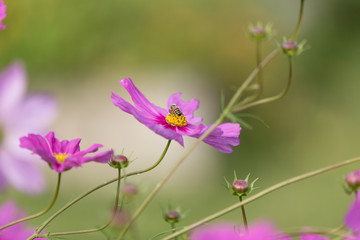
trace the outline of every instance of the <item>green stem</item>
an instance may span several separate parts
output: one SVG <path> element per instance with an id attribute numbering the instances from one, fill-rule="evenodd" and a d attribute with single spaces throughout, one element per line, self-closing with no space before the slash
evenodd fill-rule
<path id="1" fill-rule="evenodd" d="M 246 109 L 259 105 L 279 100 L 284 97 L 287 93 L 291 85 L 293 74 L 293 69 L 292 58 L 293 57 L 289 56 L 289 71 L 287 84 L 285 88 L 282 92 L 277 95 L 270 97 L 258 100 L 245 105 L 237 108 L 232 112 L 235 113 L 240 112 Z"/>
<path id="2" fill-rule="evenodd" d="M 222 216 L 238 208 L 264 196 L 272 192 L 294 183 L 307 179 L 338 168 L 351 164 L 358 162 L 360 162 L 360 157 L 348 160 L 332 165 L 313 171 L 285 180 L 274 185 L 252 196 L 241 202 L 232 205 L 224 209 L 188 226 L 183 228 L 183 229 L 178 231 L 174 234 L 172 234 L 162 239 L 163 240 L 169 240 L 184 233 L 194 229 L 202 225 Z"/>
<path id="3" fill-rule="evenodd" d="M 137 218 L 147 206 L 154 197 L 159 191 L 162 187 L 169 179 L 177 169 L 184 161 L 197 147 L 225 118 L 230 112 L 236 102 L 240 97 L 243 92 L 246 88 L 251 82 L 258 73 L 260 68 L 262 68 L 274 58 L 278 54 L 278 50 L 275 50 L 269 54 L 256 69 L 254 69 L 248 77 L 240 87 L 234 95 L 218 119 L 189 149 L 178 161 L 163 178 L 155 187 L 146 198 L 134 214 L 133 217 L 125 226 L 117 239 L 120 240 L 124 237 L 126 233 Z"/>
<path id="4" fill-rule="evenodd" d="M 115 178 L 98 186 L 83 194 L 79 196 L 67 204 L 62 208 L 59 210 L 54 214 L 45 222 L 37 229 L 36 234 L 38 234 L 55 218 L 67 209 L 69 208 L 76 203 L 90 194 L 101 188 L 106 186 L 116 181 L 119 178 Z M 143 170 L 133 172 L 128 174 L 126 177 L 137 175 L 147 172 L 153 169 L 160 164 L 169 148 L 171 141 L 172 140 L 169 140 L 162 154 L 156 163 L 148 168 L 147 168 Z M 35 238 L 36 237 L 32 236 L 27 240 L 31 240 Z M 123 178 L 124 176 L 120 177 Z"/>
<path id="5" fill-rule="evenodd" d="M 243 204 L 241 207 L 243 220 L 246 232 L 248 231 L 248 224 L 246 216 L 245 208 Z M 242 198 L 240 195 L 239 199 L 240 203 L 242 202 Z"/>
<path id="6" fill-rule="evenodd" d="M 300 11 L 297 24 L 296 28 L 293 34 L 292 35 L 289 40 L 291 41 L 295 41 L 299 32 L 302 21 L 303 14 L 304 4 L 304 0 L 301 0 Z"/>
<path id="7" fill-rule="evenodd" d="M 120 191 L 121 169 L 118 169 L 118 178 L 116 191 L 116 195 L 114 207 L 112 215 L 109 221 L 101 227 L 92 229 L 84 230 L 72 231 L 66 232 L 50 233 L 38 236 L 35 237 L 46 237 L 60 236 L 67 235 L 80 234 L 96 232 L 103 230 L 109 226 L 113 220 L 116 214 L 118 208 Z"/>
<path id="8" fill-rule="evenodd" d="M 50 204 L 47 208 L 40 212 L 36 214 L 20 219 L 10 223 L 1 227 L 0 226 L 0 230 L 1 230 L 14 225 L 18 223 L 33 219 L 43 215 L 50 210 L 55 203 L 57 199 L 60 187 L 61 179 L 61 173 L 58 173 L 58 177 L 56 189 L 54 196 Z"/>

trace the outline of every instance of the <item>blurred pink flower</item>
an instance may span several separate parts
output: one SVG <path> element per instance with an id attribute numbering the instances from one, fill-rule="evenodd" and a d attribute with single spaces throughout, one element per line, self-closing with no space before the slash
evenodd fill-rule
<path id="1" fill-rule="evenodd" d="M 246 231 L 242 228 L 237 227 L 232 224 L 222 224 L 204 227 L 196 230 L 192 232 L 189 239 L 192 240 L 280 240 L 291 239 L 287 238 L 279 233 L 274 226 L 267 222 L 259 222 L 249 227 L 248 231 Z"/>
<path id="2" fill-rule="evenodd" d="M 345 217 L 344 223 L 345 221 L 345 226 L 353 232 L 354 236 L 355 237 L 349 237 L 344 239 L 347 240 L 360 240 L 360 191 L 357 191 L 354 202 L 351 205 Z"/>
<path id="3" fill-rule="evenodd" d="M 90 153 L 95 152 L 104 145 L 98 144 L 94 144 L 87 149 L 80 152 L 80 145 L 81 140 L 80 138 L 69 141 L 67 140 L 60 141 L 55 137 L 54 132 L 49 132 L 44 138 L 40 135 L 30 134 L 26 137 L 20 138 L 20 147 L 25 148 L 32 151 L 33 153 L 38 155 L 51 166 L 52 169 L 59 173 L 70 169 L 73 167 L 78 167 L 87 162 L 92 161 L 103 163 L 108 163 L 111 158 L 114 152 L 111 150 L 104 151 L 92 156 L 84 156 Z"/>
<path id="4" fill-rule="evenodd" d="M 133 101 L 134 105 L 133 105 L 114 93 L 112 93 L 111 97 L 113 104 L 121 109 L 121 110 L 134 116 L 138 121 L 146 126 L 157 134 L 169 140 L 174 140 L 183 146 L 184 146 L 183 136 L 186 136 L 198 138 L 211 126 L 201 125 L 202 117 L 194 117 L 194 112 L 198 107 L 199 101 L 195 99 L 188 101 L 181 101 L 181 93 L 176 93 L 170 96 L 167 102 L 167 109 L 159 107 L 153 104 L 136 88 L 131 79 L 127 78 L 120 81 L 120 83 L 129 93 Z M 229 145 L 236 146 L 240 144 L 239 136 L 241 128 L 239 124 L 231 123 L 225 123 L 217 127 L 204 141 L 206 143 L 218 150 L 226 153 L 230 153 L 234 150 Z"/>
<path id="5" fill-rule="evenodd" d="M 3 189 L 8 183 L 24 193 L 38 193 L 44 189 L 45 183 L 41 171 L 37 168 L 33 158 L 29 157 L 28 152 L 18 147 L 18 139 L 29 132 L 43 132 L 54 119 L 57 114 L 57 108 L 54 100 L 50 95 L 41 94 L 25 95 L 27 84 L 27 79 L 24 67 L 20 62 L 15 62 L 0 73 L 0 189 Z"/>
<path id="6" fill-rule="evenodd" d="M 6 27 L 6 25 L 3 25 L 2 21 L 6 16 L 6 11 L 7 7 L 2 0 L 0 0 L 0 30 L 5 29 Z"/>
<path id="7" fill-rule="evenodd" d="M 22 222 L 7 228 L 3 230 L 0 230 L 0 239 L 3 240 L 22 240 L 26 239 L 32 235 L 33 231 L 32 229 L 26 228 L 25 224 Z M 16 204 L 11 201 L 9 201 L 5 203 L 0 207 L 0 226 L 3 226 L 13 221 L 23 218 L 25 215 L 23 211 L 17 208 Z"/>
<path id="8" fill-rule="evenodd" d="M 300 240 L 330 240 L 330 238 L 321 236 L 322 235 L 314 234 L 303 234 L 300 236 Z"/>

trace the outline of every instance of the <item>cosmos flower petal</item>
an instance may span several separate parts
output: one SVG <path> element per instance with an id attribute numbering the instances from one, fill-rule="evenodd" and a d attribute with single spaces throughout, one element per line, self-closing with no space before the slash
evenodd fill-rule
<path id="1" fill-rule="evenodd" d="M 19 209 L 13 201 L 6 201 L 0 208 L 0 226 L 6 225 L 7 224 L 11 222 L 22 218 L 25 217 L 25 213 L 20 209 Z M 3 230 L 1 230 L 1 239 L 4 240 L 10 239 L 13 240 L 19 240 L 28 239 L 32 234 L 33 232 L 34 231 L 26 227 L 24 222 L 22 222 L 7 228 Z M 36 238 L 34 239 L 38 239 L 40 238 Z"/>
<path id="2" fill-rule="evenodd" d="M 231 123 L 225 123 L 218 126 L 211 132 L 209 136 L 207 136 L 204 140 L 204 142 L 218 150 L 225 153 L 229 153 L 233 152 L 233 150 L 231 146 L 236 146 L 240 144 L 239 136 L 241 128 L 239 124 Z M 199 133 L 192 135 L 192 137 L 198 138 L 204 133 L 211 127 L 211 125 L 207 126 L 202 124 L 203 128 L 202 129 Z"/>
<path id="3" fill-rule="evenodd" d="M 6 171 L 3 172 L 8 182 L 22 192 L 30 194 L 30 193 L 37 194 L 43 191 L 45 187 L 45 180 L 39 169 L 34 166 L 31 162 L 23 161 L 21 159 L 17 159 L 17 156 L 14 156 L 9 153 L 4 151 L 0 151 L 0 157 L 3 161 L 0 161 L 0 168 L 6 167 Z"/>
<path id="4" fill-rule="evenodd" d="M 51 146 L 47 140 L 40 135 L 34 134 L 30 134 L 26 137 L 24 137 L 20 138 L 20 146 L 21 148 L 25 148 L 30 150 L 35 154 L 39 155 L 41 158 L 45 160 L 51 164 L 55 162 L 56 162 L 56 160 L 52 155 L 53 150 L 49 148 L 51 147 Z M 49 137 L 53 136 L 53 132 L 51 132 L 45 137 Z"/>
<path id="5" fill-rule="evenodd" d="M 360 191 L 357 191 L 357 193 L 355 199 L 351 205 L 345 217 L 345 221 L 344 221 L 347 228 L 348 228 L 359 235 L 360 235 Z"/>
<path id="6" fill-rule="evenodd" d="M 93 161 L 101 163 L 105 163 L 109 162 L 109 160 L 112 156 L 113 155 L 113 151 L 112 150 L 108 150 L 108 151 L 101 152 L 93 156 L 84 157 L 82 161 L 82 162 L 86 163 L 85 162 Z"/>
<path id="7" fill-rule="evenodd" d="M 24 67 L 21 62 L 14 62 L 3 71 L 0 74 L 0 120 L 5 122 L 8 118 L 7 115 L 11 114 L 14 108 L 16 108 L 21 101 L 25 93 L 27 85 L 27 80 Z"/>
<path id="8" fill-rule="evenodd" d="M 22 134 L 31 130 L 36 129 L 40 132 L 44 132 L 46 126 L 53 122 L 58 114 L 57 106 L 56 102 L 50 95 L 40 94 L 34 94 L 24 98 L 22 102 L 18 105 L 16 110 L 11 114 L 10 123 L 8 123 L 8 127 L 13 128 L 13 131 L 21 132 Z"/>
<path id="9" fill-rule="evenodd" d="M 81 138 L 78 138 L 70 141 L 64 140 L 61 143 L 61 152 L 63 152 L 69 154 L 73 154 L 77 152 L 79 152 L 80 147 L 79 145 L 81 141 Z"/>
<path id="10" fill-rule="evenodd" d="M 0 0 L 0 30 L 7 28 L 5 27 L 7 26 L 3 24 L 2 21 L 6 16 L 6 11 L 7 7 L 2 0 Z"/>
<path id="11" fill-rule="evenodd" d="M 163 113 L 165 109 L 156 106 L 149 101 L 135 86 L 130 78 L 128 78 L 121 80 L 120 83 L 128 92 L 129 93 L 136 108 L 140 109 L 142 112 L 146 112 L 153 115 L 157 115 L 160 111 L 161 112 Z"/>

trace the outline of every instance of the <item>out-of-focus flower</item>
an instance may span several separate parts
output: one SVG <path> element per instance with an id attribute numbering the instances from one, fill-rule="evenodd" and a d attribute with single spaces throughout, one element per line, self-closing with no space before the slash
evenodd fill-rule
<path id="1" fill-rule="evenodd" d="M 23 223 L 19 223 L 0 231 L 0 239 L 3 240 L 22 240 L 26 239 L 32 235 L 33 231 L 30 229 L 25 227 L 25 224 L 22 222 Z M 5 203 L 0 207 L 0 226 L 3 226 L 11 222 L 19 219 L 24 217 L 25 215 L 23 211 L 17 208 L 16 204 L 11 201 L 9 201 Z"/>
<path id="2" fill-rule="evenodd" d="M 223 224 L 204 227 L 194 231 L 190 236 L 190 240 L 281 240 L 291 240 L 278 232 L 274 226 L 267 222 L 261 222 L 253 225 L 249 227 L 248 231 L 247 231 L 232 224 Z"/>
<path id="3" fill-rule="evenodd" d="M 0 30 L 5 29 L 6 27 L 6 25 L 3 25 L 2 21 L 6 16 L 6 11 L 7 7 L 2 0 L 0 0 Z"/>
<path id="4" fill-rule="evenodd" d="M 25 96 L 27 84 L 27 79 L 24 67 L 20 62 L 16 62 L 0 73 L 0 188 L 4 188 L 8 183 L 23 192 L 30 193 L 38 193 L 44 189 L 45 183 L 43 176 L 37 167 L 33 158 L 23 149 L 19 148 L 18 143 L 18 139 L 29 132 L 44 132 L 49 125 L 54 119 L 57 114 L 57 110 L 56 103 L 51 96 L 43 94 L 34 94 Z"/>
<path id="5" fill-rule="evenodd" d="M 360 238 L 360 191 L 358 191 L 355 198 L 354 202 L 351 205 L 345 217 L 344 224 L 345 222 L 345 226 L 351 230 L 354 236 L 346 238 L 348 240 L 359 240 Z"/>
<path id="6" fill-rule="evenodd" d="M 159 107 L 153 104 L 136 88 L 131 79 L 124 79 L 119 82 L 129 93 L 133 101 L 134 105 L 133 105 L 114 93 L 112 93 L 111 97 L 113 104 L 125 112 L 131 114 L 140 122 L 156 133 L 167 139 L 176 141 L 184 146 L 183 136 L 188 136 L 198 138 L 210 127 L 203 124 L 201 124 L 202 118 L 198 117 L 194 117 L 193 113 L 198 107 L 199 101 L 195 99 L 188 101 L 181 101 L 181 93 L 176 93 L 170 96 L 167 102 L 167 109 Z M 239 124 L 229 123 L 225 123 L 217 127 L 204 141 L 206 143 L 218 150 L 227 153 L 229 153 L 233 151 L 229 145 L 236 146 L 240 144 L 239 136 L 241 128 Z"/>
<path id="7" fill-rule="evenodd" d="M 42 159 L 48 163 L 52 169 L 59 173 L 67 170 L 73 167 L 78 167 L 87 162 L 92 161 L 103 163 L 107 163 L 111 158 L 113 154 L 113 150 L 109 150 L 98 153 L 92 156 L 84 156 L 90 153 L 95 152 L 104 145 L 98 144 L 94 144 L 86 150 L 80 151 L 80 145 L 81 140 L 80 138 L 69 141 L 67 140 L 60 141 L 55 137 L 54 132 L 49 132 L 45 137 L 38 135 L 34 134 L 30 134 L 26 137 L 20 138 L 20 147 L 25 148 L 31 150 L 35 154 L 39 155 Z"/>
<path id="8" fill-rule="evenodd" d="M 316 234 L 303 234 L 300 236 L 300 240 L 330 240 L 330 238 L 326 237 Z"/>

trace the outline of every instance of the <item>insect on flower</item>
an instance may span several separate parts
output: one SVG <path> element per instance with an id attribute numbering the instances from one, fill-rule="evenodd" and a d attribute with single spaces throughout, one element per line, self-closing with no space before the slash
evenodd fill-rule
<path id="1" fill-rule="evenodd" d="M 180 117 L 180 116 L 184 115 L 183 114 L 177 105 L 173 104 L 171 104 L 169 108 L 169 113 L 171 114 L 175 114 Z"/>

